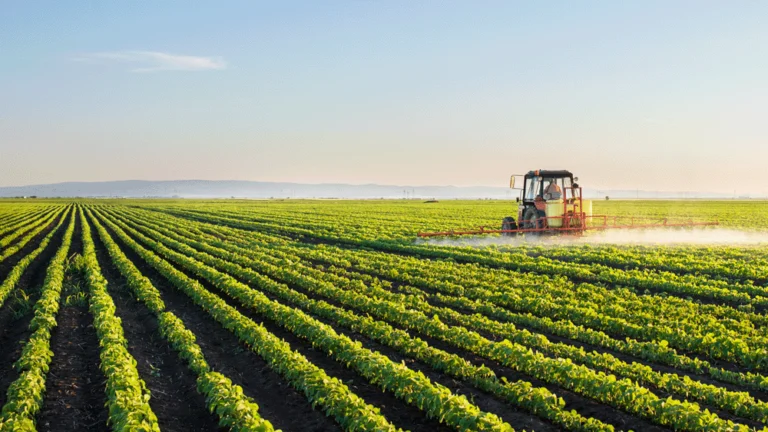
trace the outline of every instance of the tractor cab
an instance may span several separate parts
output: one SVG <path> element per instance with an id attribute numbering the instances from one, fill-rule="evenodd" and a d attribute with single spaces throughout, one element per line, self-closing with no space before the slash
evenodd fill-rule
<path id="1" fill-rule="evenodd" d="M 574 182 L 574 178 L 571 172 L 562 170 L 554 171 L 536 170 L 538 171 L 531 171 L 524 175 L 523 194 L 522 201 L 523 205 L 535 206 L 535 202 L 563 199 L 564 190 L 573 188 Z"/>
<path id="2" fill-rule="evenodd" d="M 513 175 L 510 180 L 510 188 L 521 190 L 517 200 L 519 204 L 517 218 L 509 217 L 503 218 L 501 231 L 510 231 L 519 229 L 540 231 L 556 228 L 569 228 L 564 226 L 574 220 L 573 215 L 581 214 L 584 206 L 581 196 L 581 190 L 576 182 L 579 179 L 574 177 L 572 173 L 566 170 L 534 170 L 522 175 Z M 522 187 L 516 189 L 515 184 L 516 177 L 522 177 L 523 181 Z M 591 202 L 588 209 L 591 214 Z"/>

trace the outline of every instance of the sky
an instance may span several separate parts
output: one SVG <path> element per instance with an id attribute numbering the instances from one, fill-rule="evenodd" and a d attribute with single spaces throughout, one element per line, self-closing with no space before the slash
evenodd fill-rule
<path id="1" fill-rule="evenodd" d="M 363 184 L 505 186 L 510 174 L 536 169 L 569 169 L 579 176 L 581 185 L 593 189 L 681 190 L 768 195 L 768 32 L 768 1 L 546 1 L 230 1 L 4 1 L 0 22 L 0 187 L 71 181 L 209 179 Z"/>

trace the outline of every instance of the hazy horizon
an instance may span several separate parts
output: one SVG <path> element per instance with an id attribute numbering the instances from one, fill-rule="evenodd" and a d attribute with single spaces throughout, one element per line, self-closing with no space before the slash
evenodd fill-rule
<path id="1" fill-rule="evenodd" d="M 6 187 L 0 186 L 0 197 L 132 197 L 229 198 L 326 198 L 333 197 L 347 199 L 401 199 L 405 198 L 476 199 L 510 200 L 521 191 L 498 186 L 415 185 L 332 183 L 257 182 L 241 180 L 205 180 L 197 179 L 175 180 L 137 180 L 133 179 L 98 182 L 68 182 L 48 184 Z M 766 199 L 768 195 L 757 193 L 739 194 L 704 191 L 630 189 L 595 189 L 587 187 L 582 189 L 586 199 L 603 199 L 606 195 L 613 199 L 728 199 Z"/>
<path id="2" fill-rule="evenodd" d="M 536 169 L 571 169 L 588 189 L 628 189 L 768 195 L 768 178 L 755 177 L 768 159 L 768 84 L 768 29 L 764 24 L 768 2 L 662 2 L 610 3 L 587 1 L 574 3 L 472 2 L 208 2 L 202 5 L 176 1 L 149 4 L 60 2 L 7 3 L 0 27 L 0 187 L 79 181 L 162 180 L 241 180 L 275 182 L 406 185 L 506 186 L 509 174 Z"/>

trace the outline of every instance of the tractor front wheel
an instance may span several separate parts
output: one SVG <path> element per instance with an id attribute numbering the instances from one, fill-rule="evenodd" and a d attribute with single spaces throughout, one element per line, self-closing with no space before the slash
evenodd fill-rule
<path id="1" fill-rule="evenodd" d="M 503 218 L 502 223 L 501 230 L 505 231 L 518 229 L 517 223 L 513 217 L 507 217 Z M 501 233 L 502 236 L 512 236 L 516 233 L 506 232 Z"/>
<path id="2" fill-rule="evenodd" d="M 547 217 L 545 213 L 534 208 L 534 207 L 530 207 L 525 210 L 523 218 L 524 218 L 524 229 L 539 229 L 544 228 L 544 222 L 543 218 Z"/>

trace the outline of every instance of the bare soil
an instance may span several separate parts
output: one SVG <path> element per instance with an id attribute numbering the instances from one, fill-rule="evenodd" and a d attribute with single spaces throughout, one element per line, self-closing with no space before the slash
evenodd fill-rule
<path id="1" fill-rule="evenodd" d="M 136 359 L 138 371 L 151 393 L 150 405 L 157 418 L 162 431 L 211 431 L 219 429 L 217 417 L 207 410 L 204 396 L 196 391 L 196 375 L 162 337 L 159 332 L 157 319 L 147 307 L 134 298 L 124 278 L 112 262 L 95 229 L 92 229 L 98 260 L 103 274 L 108 281 L 108 290 L 115 303 L 117 316 L 121 319 L 130 354 Z"/>
<path id="2" fill-rule="evenodd" d="M 105 378 L 100 369 L 99 344 L 92 317 L 86 306 L 68 306 L 64 304 L 64 295 L 66 288 L 78 283 L 82 284 L 82 273 L 69 267 L 65 275 L 59 312 L 56 318 L 58 322 L 51 335 L 51 348 L 53 355 L 46 383 L 46 390 L 41 410 L 38 416 L 37 424 L 41 431 L 100 431 L 107 427 L 108 412 L 106 408 Z M 76 216 L 75 228 L 68 256 L 72 257 L 82 254 L 82 228 L 79 220 Z"/>
<path id="3" fill-rule="evenodd" d="M 20 376 L 12 364 L 20 357 L 23 346 L 30 336 L 29 324 L 33 316 L 32 308 L 28 310 L 21 317 L 15 312 L 20 309 L 14 305 L 13 297 L 22 291 L 29 296 L 30 305 L 34 304 L 40 296 L 40 289 L 44 281 L 48 264 L 59 247 L 63 236 L 64 228 L 62 227 L 53 237 L 47 246 L 29 265 L 6 300 L 5 304 L 0 309 L 0 364 L 0 407 L 6 402 L 7 397 L 6 392 L 10 384 Z M 52 228 L 53 224 L 32 240 L 20 251 L 4 260 L 0 265 L 0 276 L 3 281 L 21 258 L 38 247 L 42 239 Z"/>
<path id="4" fill-rule="evenodd" d="M 245 394 L 253 398 L 258 405 L 260 414 L 277 428 L 287 431 L 309 431 L 313 432 L 340 431 L 340 427 L 333 419 L 326 417 L 322 411 L 313 408 L 304 395 L 295 389 L 248 347 L 241 343 L 234 334 L 224 328 L 182 292 L 174 288 L 170 282 L 143 261 L 138 255 L 125 245 L 110 231 L 113 238 L 119 244 L 126 255 L 153 284 L 160 292 L 168 310 L 178 316 L 189 330 L 193 332 L 208 362 L 214 370 L 227 376 L 236 384 L 242 387 Z"/>

